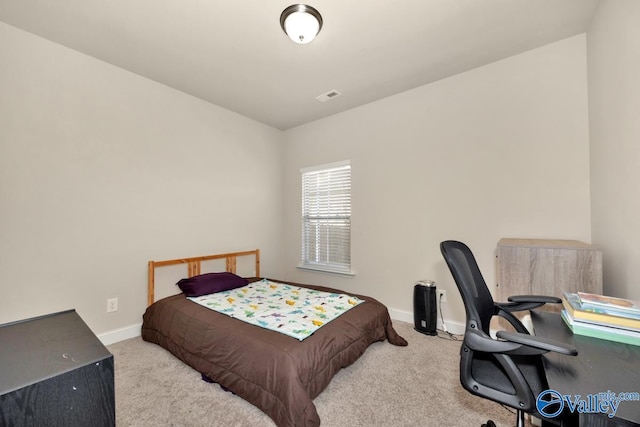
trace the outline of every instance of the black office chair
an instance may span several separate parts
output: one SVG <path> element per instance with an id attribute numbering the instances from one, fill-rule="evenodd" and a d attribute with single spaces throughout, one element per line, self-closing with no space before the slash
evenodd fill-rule
<path id="1" fill-rule="evenodd" d="M 471 250 L 463 243 L 456 241 L 445 241 L 440 244 L 441 252 L 452 274 L 463 300 L 466 313 L 466 325 L 463 343 L 461 347 L 460 374 L 461 383 L 466 390 L 475 395 L 497 402 L 515 409 L 517 413 L 516 427 L 524 427 L 524 413 L 533 414 L 542 419 L 536 408 L 536 399 L 539 393 L 549 388 L 543 368 L 541 355 L 549 351 L 570 355 L 577 355 L 577 350 L 571 346 L 540 337 L 530 335 L 526 328 L 512 312 L 534 309 L 548 303 L 560 303 L 561 299 L 554 297 L 529 295 L 509 297 L 509 303 L 495 303 L 484 280 Z M 494 315 L 502 317 L 512 325 L 515 331 L 498 331 L 495 340 L 489 334 L 490 321 Z M 482 426 L 494 426 L 494 422 L 490 420 Z"/>

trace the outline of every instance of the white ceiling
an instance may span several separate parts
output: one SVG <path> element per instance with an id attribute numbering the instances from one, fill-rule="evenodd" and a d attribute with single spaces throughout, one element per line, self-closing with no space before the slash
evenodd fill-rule
<path id="1" fill-rule="evenodd" d="M 293 1 L 285 0 L 0 0 L 0 21 L 30 32 L 279 129 L 287 129 L 441 79 L 566 37 L 585 32 L 598 0 L 307 0 L 323 15 L 324 25 L 316 40 L 306 45 L 298 45 L 289 40 L 279 26 L 280 13 Z M 315 97 L 332 90 L 343 94 L 323 104 Z"/>

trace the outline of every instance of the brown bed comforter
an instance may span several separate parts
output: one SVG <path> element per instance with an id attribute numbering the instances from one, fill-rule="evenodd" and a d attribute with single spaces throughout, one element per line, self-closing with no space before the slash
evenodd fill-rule
<path id="1" fill-rule="evenodd" d="M 157 301 L 148 308 L 143 317 L 142 338 L 161 346 L 193 368 L 256 406 L 272 418 L 279 427 L 314 427 L 320 425 L 320 419 L 312 400 L 322 392 L 337 372 L 357 360 L 372 343 L 386 339 L 394 345 L 404 346 L 408 343 L 394 330 L 386 307 L 373 298 L 357 295 L 365 301 L 327 324 L 303 341 L 252 325 L 206 308 L 186 299 L 183 293 Z M 294 284 L 327 292 L 344 292 L 324 287 Z"/>

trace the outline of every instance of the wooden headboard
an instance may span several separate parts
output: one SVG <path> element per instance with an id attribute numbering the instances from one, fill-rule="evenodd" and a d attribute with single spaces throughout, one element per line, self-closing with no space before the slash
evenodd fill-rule
<path id="1" fill-rule="evenodd" d="M 255 276 L 260 278 L 260 249 L 254 250 L 203 256 L 187 258 L 159 261 L 148 261 L 148 305 L 152 305 L 155 300 L 154 290 L 155 286 L 155 268 L 165 266 L 181 264 L 187 264 L 188 272 L 186 277 L 192 277 L 201 274 L 201 262 L 211 260 L 222 259 L 226 259 L 226 271 L 236 274 L 236 261 L 237 257 L 246 256 L 255 256 Z"/>

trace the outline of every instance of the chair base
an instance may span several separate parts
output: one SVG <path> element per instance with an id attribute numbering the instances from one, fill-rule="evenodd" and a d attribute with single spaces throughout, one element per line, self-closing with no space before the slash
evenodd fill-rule
<path id="1" fill-rule="evenodd" d="M 517 410 L 516 413 L 516 427 L 525 427 L 525 412 L 521 410 Z M 494 421 L 490 420 L 489 419 L 486 423 L 482 424 L 482 426 L 480 427 L 497 427 Z"/>

